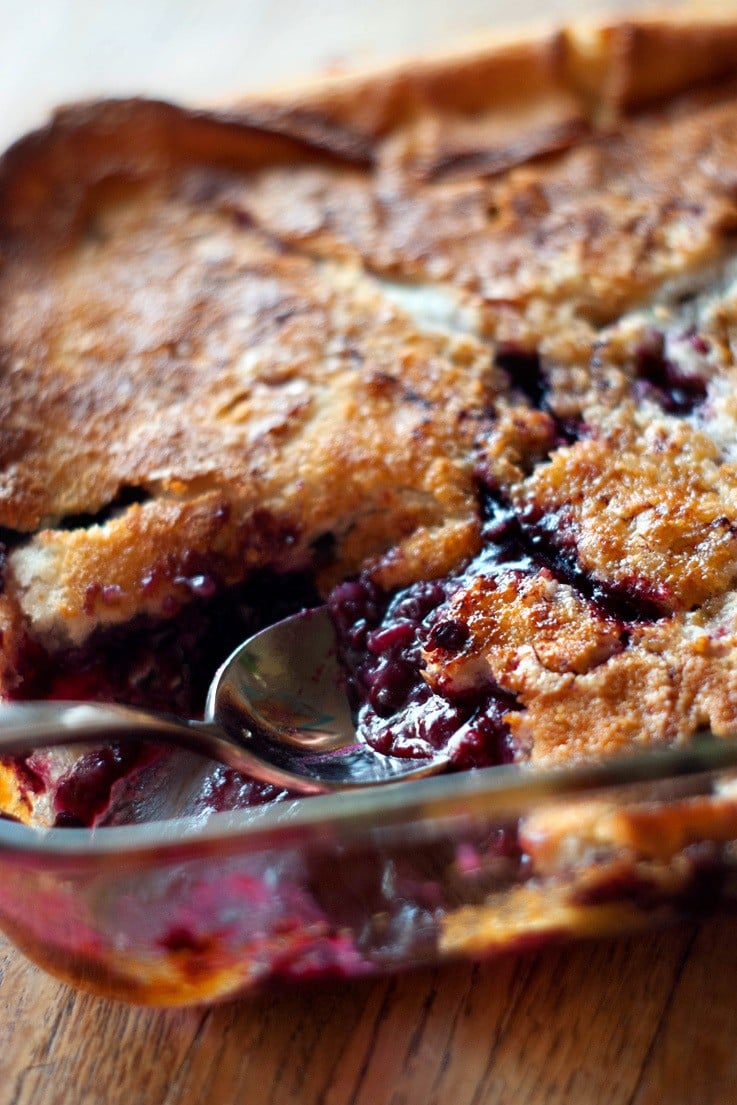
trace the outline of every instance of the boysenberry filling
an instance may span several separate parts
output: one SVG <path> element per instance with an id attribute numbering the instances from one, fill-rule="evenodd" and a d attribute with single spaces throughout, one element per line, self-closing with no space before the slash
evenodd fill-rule
<path id="1" fill-rule="evenodd" d="M 356 715 L 360 735 L 381 753 L 414 758 L 428 757 L 446 746 L 451 737 L 470 716 L 473 710 L 464 704 L 452 703 L 435 695 L 421 677 L 421 655 L 426 627 L 433 614 L 459 584 L 453 579 L 420 582 L 391 596 L 381 591 L 367 575 L 335 587 L 328 601 L 338 635 L 340 657 L 346 677 L 349 696 Z"/>
<path id="2" fill-rule="evenodd" d="M 93 824 L 109 807 L 113 789 L 116 783 L 131 772 L 140 770 L 154 754 L 153 750 L 141 744 L 112 745 L 96 748 L 84 754 L 58 783 L 54 793 L 55 823 L 57 827 L 83 827 Z"/>
<path id="3" fill-rule="evenodd" d="M 484 519 L 482 551 L 462 572 L 439 580 L 417 583 L 392 595 L 382 592 L 367 575 L 337 586 L 328 600 L 338 635 L 339 652 L 360 737 L 380 752 L 400 757 L 431 757 L 442 750 L 456 769 L 512 762 L 517 754 L 505 717 L 519 707 L 513 695 L 496 685 L 488 683 L 456 696 L 451 689 L 438 695 L 423 679 L 423 648 L 440 649 L 447 653 L 461 652 L 469 637 L 469 627 L 451 615 L 448 604 L 455 593 L 478 577 L 489 579 L 514 572 L 524 578 L 545 569 L 557 580 L 573 588 L 601 616 L 615 623 L 626 647 L 632 624 L 657 620 L 669 613 L 656 590 L 645 580 L 632 580 L 623 585 L 601 582 L 587 575 L 577 562 L 574 535 L 558 516 L 516 512 L 494 489 L 479 487 Z"/>
<path id="4" fill-rule="evenodd" d="M 216 585 L 199 587 L 199 575 L 186 582 L 193 600 L 183 605 L 175 615 L 159 622 L 144 616 L 122 626 L 107 627 L 94 633 L 83 646 L 38 658 L 17 692 L 18 698 L 87 699 L 123 703 L 195 717 L 202 711 L 211 679 L 223 659 L 243 640 L 261 628 L 320 600 L 310 579 L 304 575 L 277 575 L 263 573 L 253 577 L 248 584 L 218 590 Z"/>
<path id="5" fill-rule="evenodd" d="M 544 412 L 550 416 L 554 423 L 558 440 L 555 444 L 571 444 L 580 438 L 583 427 L 575 418 L 561 417 L 550 400 L 550 386 L 547 372 L 540 354 L 536 351 L 525 350 L 508 343 L 499 346 L 494 359 L 496 366 L 504 370 L 509 378 L 510 387 L 525 397 L 531 406 Z"/>
<path id="6" fill-rule="evenodd" d="M 665 334 L 654 329 L 648 332 L 636 352 L 635 361 L 636 382 L 635 389 L 638 397 L 652 399 L 667 413 L 677 415 L 689 415 L 706 399 L 707 383 L 699 374 L 685 374 L 672 358 L 667 355 Z M 709 352 L 709 345 L 696 331 L 690 331 L 680 336 L 695 353 L 702 356 Z"/>
<path id="7" fill-rule="evenodd" d="M 211 680 L 220 664 L 238 644 L 264 626 L 320 601 L 308 576 L 260 574 L 247 584 L 210 593 L 189 589 L 194 598 L 173 617 L 159 622 L 144 617 L 131 624 L 97 631 L 83 646 L 54 655 L 38 655 L 16 694 L 18 698 L 80 699 L 122 703 L 192 717 L 201 715 Z M 152 746 L 125 743 L 92 750 L 79 758 L 68 772 L 52 784 L 57 825 L 92 825 L 108 810 L 116 783 L 152 762 Z M 224 809 L 243 798 L 243 788 L 223 770 L 219 777 L 221 785 L 212 795 L 213 807 L 222 800 Z M 20 760 L 17 768 L 32 790 L 45 788 L 42 754 Z"/>
<path id="8" fill-rule="evenodd" d="M 529 400 L 532 406 L 539 408 L 543 405 L 548 387 L 548 383 L 539 354 L 534 351 L 529 351 L 504 343 L 498 349 L 495 356 L 495 364 L 507 373 L 512 387 L 522 392 Z"/>
<path id="9" fill-rule="evenodd" d="M 392 595 L 380 591 L 367 575 L 338 586 L 327 600 L 337 629 L 339 651 L 360 736 L 379 752 L 397 757 L 428 758 L 441 751 L 447 754 L 453 767 L 460 769 L 511 762 L 515 755 L 504 714 L 517 707 L 513 696 L 493 685 L 456 698 L 436 694 L 422 678 L 422 651 L 425 646 L 459 652 L 468 638 L 468 628 L 447 613 L 447 601 L 475 576 L 508 570 L 512 565 L 534 571 L 533 561 L 525 555 L 523 564 L 501 532 L 495 537 L 489 532 L 486 547 L 464 572 L 438 580 L 419 582 Z"/>
<path id="10" fill-rule="evenodd" d="M 466 626 L 444 613 L 447 600 L 473 576 L 509 567 L 504 547 L 487 547 L 463 574 L 436 581 L 418 583 L 392 595 L 382 594 L 366 575 L 335 588 L 328 602 L 337 628 L 340 653 L 360 737 L 381 753 L 404 758 L 427 758 L 444 751 L 454 768 L 462 769 L 511 762 L 515 756 L 504 714 L 517 707 L 513 696 L 492 685 L 455 699 L 436 694 L 422 678 L 422 650 L 425 645 L 452 651 L 461 650 L 469 633 Z"/>

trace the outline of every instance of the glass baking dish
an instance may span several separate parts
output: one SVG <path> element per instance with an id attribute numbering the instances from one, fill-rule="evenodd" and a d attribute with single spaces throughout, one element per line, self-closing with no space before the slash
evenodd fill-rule
<path id="1" fill-rule="evenodd" d="M 517 767 L 490 768 L 355 793 L 300 799 L 238 812 L 162 819 L 110 828 L 37 830 L 9 821 L 0 822 L 0 927 L 34 962 L 70 983 L 108 997 L 153 1004 L 173 1005 L 221 1000 L 279 979 L 365 976 L 460 957 L 480 957 L 550 941 L 624 931 L 711 912 L 737 897 L 737 742 L 706 736 L 690 745 L 544 773 Z M 157 808 L 144 796 L 135 816 L 146 819 Z M 184 772 L 204 761 L 182 760 Z"/>

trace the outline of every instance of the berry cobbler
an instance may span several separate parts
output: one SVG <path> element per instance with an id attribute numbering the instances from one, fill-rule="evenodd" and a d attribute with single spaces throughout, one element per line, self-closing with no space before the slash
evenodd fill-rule
<path id="1" fill-rule="evenodd" d="M 144 99 L 74 105 L 9 149 L 0 162 L 0 548 L 0 692 L 7 698 L 106 699 L 196 716 L 215 667 L 236 644 L 259 628 L 307 605 L 328 603 L 361 739 L 388 755 L 423 759 L 444 753 L 451 771 L 513 762 L 542 766 L 686 741 L 705 727 L 724 737 L 737 731 L 737 93 L 737 34 L 726 19 L 697 24 L 685 19 L 551 33 L 533 41 L 322 84 L 301 96 L 254 100 L 229 110 L 194 111 Z M 0 804 L 8 816 L 58 826 L 104 823 L 125 781 L 170 753 L 128 747 L 40 752 L 2 766 Z M 218 769 L 217 808 L 276 800 L 279 792 Z M 671 66 L 652 69 L 667 44 Z"/>

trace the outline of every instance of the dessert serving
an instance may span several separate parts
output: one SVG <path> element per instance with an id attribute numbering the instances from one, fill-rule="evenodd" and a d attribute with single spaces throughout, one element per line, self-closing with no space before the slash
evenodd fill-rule
<path id="1" fill-rule="evenodd" d="M 241 639 L 302 606 L 328 602 L 361 738 L 392 757 L 448 756 L 451 770 L 526 763 L 542 770 L 687 743 L 706 729 L 724 738 L 737 734 L 737 22 L 704 14 L 575 27 L 346 77 L 220 109 L 196 111 L 148 100 L 102 101 L 65 108 L 43 129 L 18 141 L 0 160 L 0 525 L 2 529 L 0 688 L 4 697 L 114 700 L 195 716 L 214 669 Z M 179 754 L 129 747 L 45 752 L 3 763 L 0 794 L 5 815 L 33 824 L 77 826 L 114 823 L 126 796 Z M 564 856 L 589 871 L 592 850 L 646 848 L 627 819 L 591 806 L 585 816 L 534 816 L 504 839 L 515 872 Z M 728 787 L 670 827 L 674 853 L 706 838 L 728 841 L 737 824 Z M 214 768 L 207 786 L 218 811 L 284 800 L 284 793 Z"/>

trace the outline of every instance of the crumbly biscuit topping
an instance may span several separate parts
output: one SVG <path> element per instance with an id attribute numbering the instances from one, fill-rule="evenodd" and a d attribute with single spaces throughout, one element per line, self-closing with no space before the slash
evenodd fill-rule
<path id="1" fill-rule="evenodd" d="M 705 723 L 724 733 L 737 726 L 737 409 L 735 405 L 737 172 L 734 85 L 692 89 L 695 80 L 731 75 L 737 44 L 715 20 L 701 36 L 685 22 L 666 35 L 683 69 L 664 72 L 665 105 L 637 68 L 662 40 L 654 22 L 623 38 L 616 30 L 547 36 L 532 46 L 396 72 L 383 83 L 336 84 L 327 93 L 201 114 L 140 100 L 67 109 L 50 128 L 17 144 L 0 163 L 0 419 L 0 523 L 4 549 L 0 680 L 6 690 L 17 684 L 27 643 L 56 654 L 141 617 L 162 618 L 264 570 L 317 572 L 322 589 L 361 572 L 384 593 L 421 581 L 453 577 L 414 620 L 461 627 L 432 636 L 421 654 L 426 686 L 453 702 L 479 686 L 494 694 L 516 758 L 550 762 L 639 743 L 683 740 Z M 521 563 L 472 559 L 513 532 Z M 506 514 L 505 536 L 495 533 L 488 502 Z M 540 76 L 541 85 L 518 87 L 522 71 Z"/>

